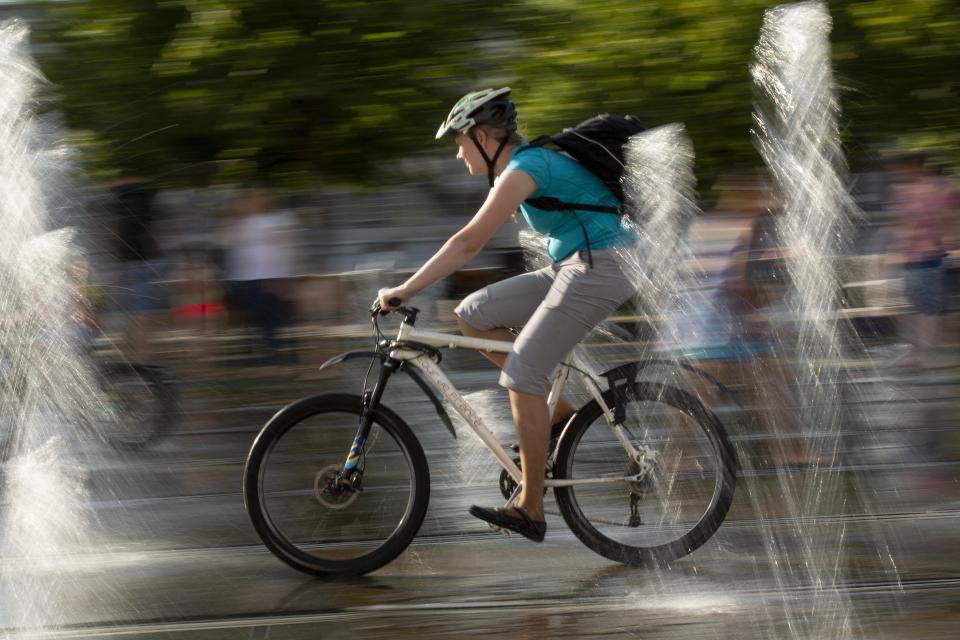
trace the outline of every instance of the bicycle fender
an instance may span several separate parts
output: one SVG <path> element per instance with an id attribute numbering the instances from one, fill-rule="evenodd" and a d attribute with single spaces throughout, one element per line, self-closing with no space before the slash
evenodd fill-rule
<path id="1" fill-rule="evenodd" d="M 622 381 L 629 383 L 635 381 L 640 369 L 645 368 L 646 363 L 642 362 L 635 362 L 619 365 L 602 373 L 597 377 L 606 378 L 610 384 L 611 389 L 615 386 L 617 382 Z"/>
<path id="2" fill-rule="evenodd" d="M 400 368 L 409 375 L 430 400 L 444 425 L 454 438 L 457 438 L 451 418 L 434 391 L 415 368 L 405 366 Z M 349 360 L 361 358 L 378 358 L 382 364 L 386 359 L 386 355 L 378 352 L 362 351 L 353 351 L 340 354 L 329 359 L 318 368 L 323 370 Z"/>
<path id="3" fill-rule="evenodd" d="M 361 351 L 353 351 L 339 354 L 329 359 L 320 365 L 319 369 L 323 370 L 331 367 L 345 361 L 358 358 L 379 358 L 382 363 L 385 359 L 385 355 L 377 352 Z"/>
<path id="4" fill-rule="evenodd" d="M 614 383 L 620 381 L 633 382 L 643 370 L 657 366 L 663 365 L 676 367 L 685 370 L 710 383 L 736 405 L 741 406 L 733 395 L 730 389 L 714 376 L 708 372 L 688 363 L 672 360 L 650 358 L 617 366 L 599 375 Z"/>

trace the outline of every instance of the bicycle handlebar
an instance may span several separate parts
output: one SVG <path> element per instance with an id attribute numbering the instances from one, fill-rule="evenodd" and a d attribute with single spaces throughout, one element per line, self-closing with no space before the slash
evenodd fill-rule
<path id="1" fill-rule="evenodd" d="M 375 299 L 370 309 L 371 313 L 371 316 L 380 315 L 386 315 L 392 312 L 401 310 L 400 303 L 403 301 L 398 298 L 392 298 L 387 301 L 392 306 L 397 308 L 395 309 L 384 309 L 381 307 L 379 299 Z"/>

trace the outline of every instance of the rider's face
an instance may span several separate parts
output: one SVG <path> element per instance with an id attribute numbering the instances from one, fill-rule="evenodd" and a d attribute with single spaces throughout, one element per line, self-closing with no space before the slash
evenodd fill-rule
<path id="1" fill-rule="evenodd" d="M 456 135 L 455 140 L 458 146 L 457 159 L 464 162 L 470 175 L 485 175 L 487 171 L 486 164 L 474 141 L 466 133 L 460 133 Z M 481 131 L 476 133 L 481 144 L 484 142 L 485 132 Z"/>

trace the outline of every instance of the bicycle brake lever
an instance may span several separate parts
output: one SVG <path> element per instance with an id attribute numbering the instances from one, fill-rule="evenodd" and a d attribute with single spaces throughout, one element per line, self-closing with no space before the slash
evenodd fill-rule
<path id="1" fill-rule="evenodd" d="M 393 297 L 387 301 L 390 306 L 395 308 L 393 309 L 385 309 L 380 305 L 379 298 L 376 299 L 371 307 L 371 317 L 377 314 L 386 315 L 394 311 L 402 310 L 401 306 L 403 301 L 398 297 Z"/>

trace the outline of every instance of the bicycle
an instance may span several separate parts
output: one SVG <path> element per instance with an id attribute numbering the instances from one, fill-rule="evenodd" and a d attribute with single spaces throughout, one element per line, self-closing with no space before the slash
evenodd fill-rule
<path id="1" fill-rule="evenodd" d="M 174 429 L 179 419 L 179 390 L 177 385 L 161 366 L 131 361 L 116 345 L 103 334 L 97 316 L 97 304 L 86 296 L 96 299 L 103 297 L 98 292 L 74 297 L 70 318 L 69 333 L 83 358 L 91 364 L 93 379 L 99 399 L 93 413 L 95 430 L 98 436 L 119 450 L 137 450 L 145 448 Z M 80 283 L 87 282 L 86 268 L 82 262 L 73 266 L 79 270 L 75 276 Z M 90 286 L 89 291 L 97 291 L 96 287 Z M 78 285 L 81 292 L 85 288 Z"/>
<path id="2" fill-rule="evenodd" d="M 118 360 L 95 361 L 96 382 L 104 400 L 98 407 L 96 418 L 98 434 L 115 448 L 129 450 L 143 449 L 171 431 L 176 424 L 179 411 L 179 395 L 175 385 L 161 367 Z"/>
<path id="3" fill-rule="evenodd" d="M 337 355 L 322 365 L 322 370 L 357 357 L 380 361 L 380 371 L 374 388 L 359 395 L 338 393 L 308 397 L 284 407 L 269 420 L 252 444 L 244 470 L 244 503 L 256 531 L 268 549 L 289 566 L 314 576 L 363 575 L 388 564 L 407 548 L 423 523 L 430 492 L 429 469 L 422 447 L 407 422 L 380 401 L 391 375 L 404 370 L 428 397 L 447 429 L 456 437 L 453 425 L 436 392 L 462 416 L 503 467 L 499 487 L 510 505 L 519 493 L 520 468 L 440 368 L 440 348 L 466 348 L 482 351 L 510 352 L 511 343 L 441 333 L 414 327 L 419 310 L 402 306 L 397 310 L 403 317 L 396 339 L 386 339 L 377 322 L 383 312 L 375 302 L 371 316 L 378 343 L 375 351 L 355 351 Z M 626 565 L 656 566 L 690 553 L 705 543 L 722 524 L 734 496 L 738 462 L 720 420 L 694 397 L 681 389 L 638 379 L 644 362 L 621 365 L 599 375 L 607 386 L 567 361 L 559 367 L 547 401 L 552 413 L 571 371 L 578 374 L 592 398 L 571 417 L 552 446 L 545 487 L 553 489 L 561 515 L 577 538 L 596 553 Z"/>

